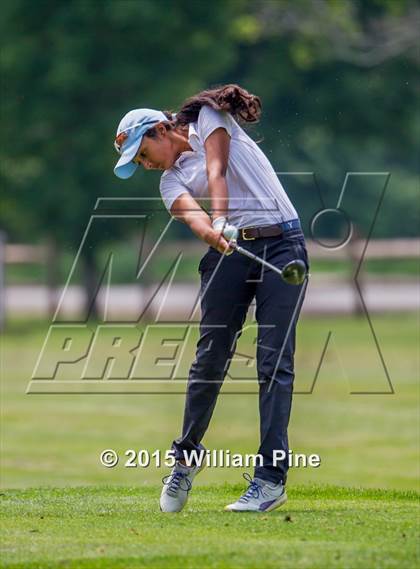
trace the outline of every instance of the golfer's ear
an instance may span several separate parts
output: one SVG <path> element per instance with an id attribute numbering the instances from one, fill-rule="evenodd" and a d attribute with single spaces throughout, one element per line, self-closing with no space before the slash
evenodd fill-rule
<path id="1" fill-rule="evenodd" d="M 156 126 L 157 130 L 160 135 L 165 136 L 167 132 L 165 125 L 162 123 L 158 123 Z"/>
<path id="2" fill-rule="evenodd" d="M 225 176 L 226 174 L 228 164 L 230 141 L 230 136 L 224 127 L 219 127 L 210 134 L 205 141 L 206 160 L 207 172 L 208 178 L 212 177 Z"/>

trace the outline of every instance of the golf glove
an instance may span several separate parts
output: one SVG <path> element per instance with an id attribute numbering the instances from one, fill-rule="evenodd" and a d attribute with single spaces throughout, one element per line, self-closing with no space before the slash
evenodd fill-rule
<path id="1" fill-rule="evenodd" d="M 217 231 L 222 231 L 224 238 L 229 241 L 237 238 L 235 237 L 227 237 L 230 235 L 237 235 L 237 230 L 234 226 L 229 224 L 226 217 L 220 216 L 212 221 L 212 227 Z M 229 255 L 234 252 L 232 248 L 231 250 L 227 250 L 225 254 Z"/>

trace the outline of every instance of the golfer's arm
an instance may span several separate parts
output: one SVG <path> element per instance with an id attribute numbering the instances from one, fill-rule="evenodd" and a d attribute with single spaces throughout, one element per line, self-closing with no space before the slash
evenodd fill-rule
<path id="1" fill-rule="evenodd" d="M 210 245 L 212 243 L 211 239 L 214 238 L 215 231 L 212 227 L 210 218 L 206 212 L 202 209 L 194 198 L 188 192 L 184 192 L 173 203 L 170 211 L 172 216 L 188 225 L 195 234 L 201 239 Z"/>
<path id="2" fill-rule="evenodd" d="M 228 195 L 228 190 L 226 180 L 226 173 L 228 164 L 230 141 L 230 136 L 224 128 L 220 127 L 213 131 L 207 138 L 204 144 L 206 155 L 206 164 L 209 193 L 211 199 L 212 219 L 222 216 L 227 217 L 229 204 Z"/>
<path id="3" fill-rule="evenodd" d="M 228 209 L 228 191 L 225 177 L 227 169 L 228 163 L 230 140 L 230 136 L 224 128 L 220 127 L 213 131 L 205 140 L 206 164 L 209 192 L 211 200 L 212 219 L 221 216 L 227 217 Z M 214 239 L 220 236 L 212 227 L 210 218 L 203 210 L 189 192 L 184 192 L 173 203 L 171 209 L 171 215 L 181 221 L 187 224 L 198 237 L 211 245 L 214 245 Z"/>
<path id="4" fill-rule="evenodd" d="M 222 175 L 218 174 L 216 175 L 209 175 L 208 179 L 209 187 L 209 192 L 211 199 L 212 221 L 218 217 L 222 216 L 228 218 L 228 193 L 227 189 L 226 178 Z"/>

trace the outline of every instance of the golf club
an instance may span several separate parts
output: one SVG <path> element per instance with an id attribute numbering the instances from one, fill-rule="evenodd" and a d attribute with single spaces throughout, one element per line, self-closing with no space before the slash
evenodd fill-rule
<path id="1" fill-rule="evenodd" d="M 289 262 L 281 269 L 278 268 L 261 258 L 247 250 L 237 244 L 236 240 L 238 233 L 238 229 L 232 225 L 228 225 L 223 232 L 224 237 L 229 241 L 229 245 L 239 253 L 244 255 L 279 274 L 283 280 L 285 282 L 292 285 L 298 285 L 302 284 L 308 275 L 305 263 L 302 260 L 296 259 Z"/>

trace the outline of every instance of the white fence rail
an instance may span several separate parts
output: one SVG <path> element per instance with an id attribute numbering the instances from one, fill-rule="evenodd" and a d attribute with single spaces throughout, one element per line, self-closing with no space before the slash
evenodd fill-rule
<path id="1" fill-rule="evenodd" d="M 325 273 L 312 275 L 304 310 L 315 313 L 357 313 L 362 311 L 360 299 L 354 280 L 354 275 L 365 249 L 364 260 L 379 259 L 420 259 L 420 239 L 383 239 L 370 241 L 367 246 L 365 240 L 354 240 L 342 248 L 332 249 L 333 242 L 326 242 L 325 247 L 312 240 L 307 240 L 309 256 L 311 260 L 350 261 L 353 269 L 344 276 Z M 51 260 L 55 258 L 48 245 L 34 245 L 6 244 L 4 234 L 0 234 L 0 326 L 4 325 L 6 313 L 36 314 L 45 316 L 53 314 L 62 288 L 52 286 L 50 282 L 31 285 L 5 285 L 5 276 L 9 264 L 42 264 L 46 269 L 46 275 L 51 273 Z M 418 283 L 415 278 L 403 280 L 396 275 L 385 278 L 371 277 L 366 280 L 362 270 L 358 278 L 358 285 L 362 288 L 363 297 L 369 309 L 373 311 L 412 310 L 418 309 L 420 294 Z M 151 284 L 144 286 L 139 282 L 139 286 L 111 286 L 115 309 L 122 314 L 132 312 L 134 306 L 140 310 Z M 196 284 L 175 284 L 165 301 L 167 303 L 166 314 L 172 317 L 178 313 L 184 317 L 189 312 L 182 299 L 194 297 L 198 291 Z M 160 250 L 161 255 L 176 256 L 180 251 L 188 255 L 196 255 L 198 260 L 203 254 L 207 247 L 203 242 L 195 241 L 164 244 Z M 66 313 L 80 313 L 84 304 L 84 292 L 81 287 L 73 286 L 68 291 L 68 301 L 64 309 Z M 104 302 L 99 294 L 99 305 Z"/>

